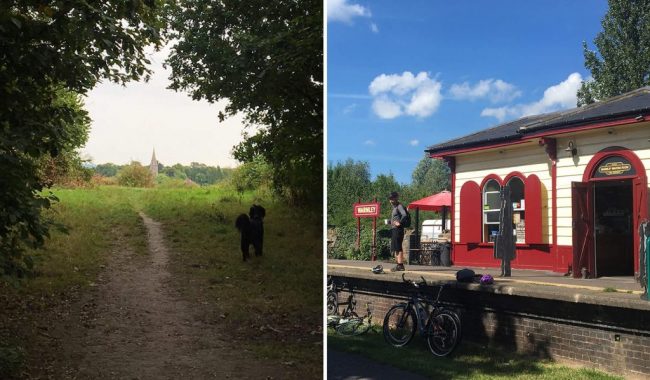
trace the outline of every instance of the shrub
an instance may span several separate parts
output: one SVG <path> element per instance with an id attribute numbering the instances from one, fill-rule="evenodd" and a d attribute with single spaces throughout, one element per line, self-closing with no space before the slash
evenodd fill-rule
<path id="1" fill-rule="evenodd" d="M 154 179 L 148 167 L 143 166 L 137 162 L 131 162 L 130 164 L 123 167 L 118 173 L 118 184 L 122 186 L 131 187 L 154 187 Z"/>
<path id="2" fill-rule="evenodd" d="M 336 239 L 334 245 L 328 253 L 329 258 L 339 259 L 362 260 L 371 260 L 372 236 L 372 228 L 366 223 L 362 223 L 360 250 L 356 248 L 356 241 L 357 235 L 356 226 L 346 226 L 334 228 Z M 390 238 L 383 238 L 382 230 L 387 230 L 386 226 L 378 226 L 376 243 L 377 245 L 377 258 L 385 259 L 390 257 Z"/>

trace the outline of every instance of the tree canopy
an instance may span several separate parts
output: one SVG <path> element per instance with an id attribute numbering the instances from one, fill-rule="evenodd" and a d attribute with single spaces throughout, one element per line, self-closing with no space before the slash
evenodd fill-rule
<path id="1" fill-rule="evenodd" d="M 87 2 L 82 0 L 16 1 L 0 2 L 0 113 L 0 169 L 3 179 L 0 183 L 0 273 L 21 273 L 30 261 L 21 255 L 21 247 L 25 244 L 36 247 L 42 245 L 51 223 L 41 218 L 41 209 L 49 207 L 56 198 L 41 192 L 50 185 L 39 174 L 38 163 L 46 156 L 56 158 L 63 152 L 79 147 L 85 142 L 88 119 L 86 112 L 68 98 L 70 93 L 83 95 L 103 79 L 121 83 L 148 77 L 147 60 L 144 49 L 147 45 L 159 46 L 161 42 L 160 31 L 164 23 L 153 0 Z"/>
<path id="2" fill-rule="evenodd" d="M 585 61 L 585 67 L 590 70 L 593 80 L 583 82 L 578 92 L 578 106 L 592 103 L 598 100 L 603 100 L 650 84 L 650 0 L 608 0 L 609 8 L 601 23 L 603 28 L 594 41 L 597 51 L 588 49 L 587 42 L 583 42 L 583 50 Z"/>
<path id="3" fill-rule="evenodd" d="M 369 163 L 350 159 L 343 162 L 328 165 L 327 174 L 327 187 L 328 191 L 327 204 L 327 215 L 328 223 L 337 227 L 354 224 L 355 220 L 352 215 L 352 205 L 360 200 L 364 202 L 371 202 L 375 197 L 381 205 L 382 218 L 389 216 L 391 211 L 388 195 L 393 191 L 397 191 L 400 195 L 400 201 L 405 205 L 413 201 L 439 192 L 450 187 L 450 171 L 444 162 L 425 157 L 419 163 L 412 174 L 412 182 L 408 184 L 400 184 L 391 173 L 377 175 L 375 179 L 371 179 Z"/>
<path id="4" fill-rule="evenodd" d="M 323 33 L 322 2 L 314 0 L 241 1 L 237 0 L 181 0 L 170 9 L 171 37 L 177 41 L 167 61 L 172 70 L 172 90 L 188 90 L 194 99 L 205 99 L 212 103 L 226 98 L 229 102 L 224 113 L 219 114 L 220 121 L 241 111 L 248 125 L 262 125 L 261 129 L 234 149 L 233 153 L 238 160 L 245 162 L 252 161 L 261 154 L 273 168 L 273 182 L 276 190 L 295 202 L 322 201 L 323 112 L 322 108 L 323 88 Z"/>

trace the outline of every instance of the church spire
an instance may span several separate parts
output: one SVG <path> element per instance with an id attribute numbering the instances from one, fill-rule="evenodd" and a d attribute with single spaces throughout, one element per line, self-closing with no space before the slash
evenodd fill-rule
<path id="1" fill-rule="evenodd" d="M 156 158 L 155 152 L 155 148 L 154 147 L 150 165 L 150 171 L 153 177 L 156 177 L 158 174 L 158 162 Z"/>

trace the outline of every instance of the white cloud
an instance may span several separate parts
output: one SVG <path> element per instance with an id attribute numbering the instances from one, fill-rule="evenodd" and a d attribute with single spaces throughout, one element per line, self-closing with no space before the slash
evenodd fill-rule
<path id="1" fill-rule="evenodd" d="M 381 74 L 374 79 L 369 86 L 369 92 L 374 99 L 372 107 L 376 115 L 384 119 L 391 119 L 402 115 L 406 115 L 420 117 L 426 117 L 435 113 L 442 99 L 441 90 L 441 83 L 429 77 L 428 73 L 420 72 L 415 76 L 410 72 L 407 71 L 402 74 Z"/>
<path id="2" fill-rule="evenodd" d="M 377 143 L 373 140 L 367 140 L 362 144 L 370 146 L 375 146 L 376 144 Z"/>
<path id="3" fill-rule="evenodd" d="M 493 103 L 504 102 L 508 102 L 513 100 L 521 95 L 521 91 L 519 91 L 515 85 L 506 82 L 500 79 L 493 79 L 489 79 L 481 80 L 472 87 L 467 81 L 460 84 L 453 84 L 450 89 L 450 93 L 452 98 L 460 100 L 473 100 L 485 98 L 489 100 Z"/>
<path id="4" fill-rule="evenodd" d="M 390 119 L 395 118 L 399 116 L 403 113 L 400 105 L 384 96 L 381 96 L 373 101 L 372 107 L 374 112 L 381 118 L 386 119 Z"/>
<path id="5" fill-rule="evenodd" d="M 346 23 L 351 23 L 352 19 L 356 17 L 370 17 L 371 14 L 369 9 L 358 4 L 354 4 L 348 3 L 348 0 L 327 0 L 327 15 L 328 21 L 338 21 Z"/>
<path id="6" fill-rule="evenodd" d="M 486 108 L 481 112 L 481 116 L 489 116 L 497 118 L 499 121 L 526 116 L 540 114 L 575 107 L 577 102 L 577 92 L 583 79 L 579 73 L 571 73 L 567 79 L 556 85 L 550 87 L 545 90 L 542 99 L 531 103 L 523 104 L 518 104 L 511 106 L 507 106 L 496 108 Z"/>
<path id="7" fill-rule="evenodd" d="M 373 33 L 379 33 L 379 29 L 376 23 L 372 22 L 370 25 L 370 28 Z"/>
<path id="8" fill-rule="evenodd" d="M 408 143 L 412 146 L 418 146 L 419 144 L 419 140 L 415 139 L 412 140 Z"/>

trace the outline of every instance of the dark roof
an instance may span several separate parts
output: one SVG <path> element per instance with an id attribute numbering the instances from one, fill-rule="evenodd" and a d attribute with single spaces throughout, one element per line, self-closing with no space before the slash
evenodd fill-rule
<path id="1" fill-rule="evenodd" d="M 492 145 L 499 142 L 513 142 L 525 138 L 527 134 L 535 132 L 549 131 L 604 121 L 611 121 L 641 114 L 650 111 L 650 85 L 594 104 L 573 109 L 532 116 L 528 116 L 462 137 L 428 147 L 425 152 L 432 153 L 440 153 L 453 150 Z"/>

